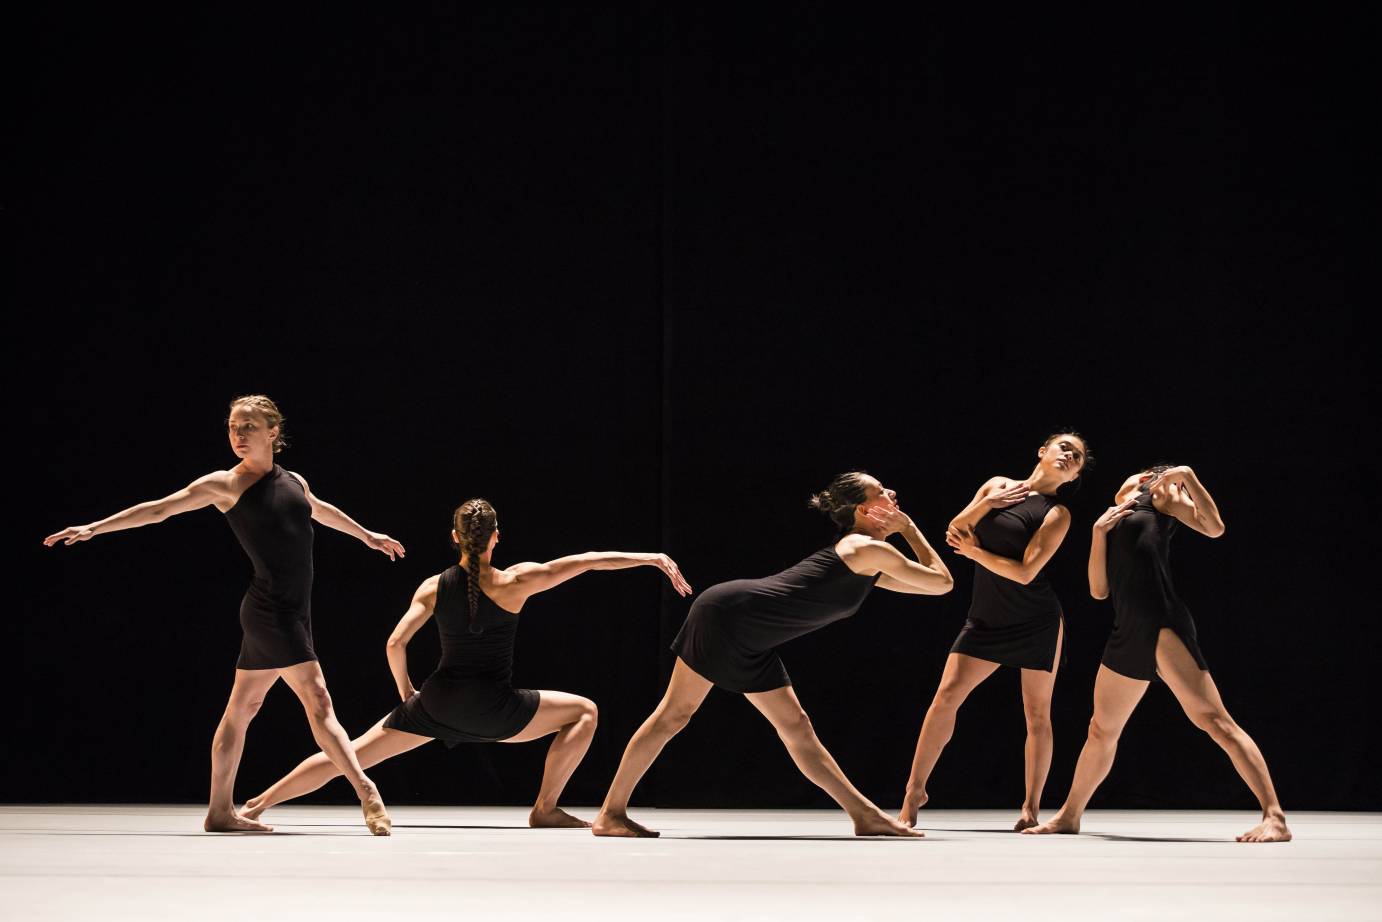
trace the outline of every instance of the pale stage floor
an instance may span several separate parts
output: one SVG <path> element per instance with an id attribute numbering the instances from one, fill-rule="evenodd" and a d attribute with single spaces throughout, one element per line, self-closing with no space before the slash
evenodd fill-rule
<path id="1" fill-rule="evenodd" d="M 1095 811 L 1086 816 L 1086 835 L 1033 838 L 1006 832 L 1013 811 L 923 810 L 924 840 L 855 839 L 843 814 L 832 811 L 635 810 L 634 816 L 664 833 L 659 840 L 606 840 L 582 831 L 528 830 L 525 810 L 514 808 L 396 807 L 393 838 L 370 838 L 353 808 L 288 806 L 269 812 L 278 833 L 255 836 L 207 835 L 200 831 L 201 808 L 187 806 L 30 806 L 0 806 L 0 918 L 137 920 L 470 918 L 811 919 L 886 918 L 1070 920 L 1082 919 L 1382 919 L 1382 813 L 1297 813 L 1290 816 L 1294 843 L 1250 846 L 1232 840 L 1256 822 L 1252 813 Z"/>

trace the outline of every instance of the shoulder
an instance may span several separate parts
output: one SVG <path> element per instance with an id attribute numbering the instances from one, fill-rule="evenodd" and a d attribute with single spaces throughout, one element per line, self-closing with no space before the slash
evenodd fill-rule
<path id="1" fill-rule="evenodd" d="M 898 553 L 890 544 L 869 537 L 865 535 L 851 534 L 839 540 L 834 546 L 835 552 L 848 568 L 858 573 L 861 569 L 877 568 L 880 561 Z"/>
<path id="2" fill-rule="evenodd" d="M 302 486 L 304 490 L 310 493 L 310 489 L 304 476 L 297 472 L 282 468 L 283 472 L 293 478 Z"/>
<path id="3" fill-rule="evenodd" d="M 440 573 L 429 577 L 421 582 L 415 591 L 414 600 L 426 603 L 435 600 L 445 573 Z"/>
<path id="4" fill-rule="evenodd" d="M 204 490 L 220 492 L 231 492 L 235 487 L 238 475 L 234 469 L 211 472 L 193 480 L 189 486 L 190 491 Z"/>
<path id="5" fill-rule="evenodd" d="M 1071 520 L 1071 514 L 1067 506 L 1058 502 L 1053 501 L 1049 506 L 1043 517 L 1043 524 L 1064 525 L 1068 525 Z"/>
<path id="6" fill-rule="evenodd" d="M 1000 475 L 996 475 L 989 478 L 982 484 L 977 492 L 982 496 L 999 489 L 1003 489 L 1018 482 L 1014 479 Z"/>

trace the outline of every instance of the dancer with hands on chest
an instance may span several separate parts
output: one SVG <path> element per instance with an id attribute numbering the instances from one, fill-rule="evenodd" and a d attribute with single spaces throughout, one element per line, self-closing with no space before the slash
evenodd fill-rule
<path id="1" fill-rule="evenodd" d="M 390 821 L 376 787 L 363 772 L 334 713 L 331 699 L 313 647 L 310 604 L 313 580 L 313 521 L 350 535 L 393 559 L 404 555 L 404 547 L 387 535 L 368 531 L 335 506 L 313 495 L 304 478 L 274 463 L 274 455 L 284 447 L 282 414 L 272 400 L 260 394 L 233 399 L 227 423 L 230 447 L 240 460 L 231 470 L 211 472 L 163 499 L 142 503 L 88 525 L 69 527 L 44 539 L 47 546 L 85 541 L 96 535 L 161 522 L 172 516 L 213 505 L 222 513 L 254 565 L 254 576 L 240 608 L 243 639 L 230 698 L 213 740 L 210 806 L 203 827 L 209 832 L 270 832 L 271 828 L 234 810 L 233 787 L 247 729 L 270 688 L 282 678 L 304 706 L 314 738 L 324 754 L 349 780 L 361 802 L 367 827 L 374 835 L 389 835 Z"/>
<path id="2" fill-rule="evenodd" d="M 744 695 L 773 725 L 798 768 L 837 802 L 852 818 L 856 835 L 920 836 L 886 814 L 855 788 L 815 734 L 776 650 L 780 644 L 854 614 L 874 586 L 908 594 L 939 595 L 950 590 L 953 581 L 944 563 L 897 504 L 896 494 L 867 473 L 851 472 L 837 476 L 826 490 L 812 497 L 811 505 L 831 518 L 842 534 L 836 541 L 783 572 L 761 579 L 736 580 L 710 587 L 697 598 L 672 646 L 678 657 L 663 700 L 630 740 L 593 830 L 599 836 L 652 837 L 659 834 L 630 819 L 626 811 L 634 789 L 668 741 L 685 727 L 713 685 Z M 918 559 L 909 559 L 884 539 L 900 533 Z"/>
<path id="3" fill-rule="evenodd" d="M 1170 541 L 1180 525 L 1215 539 L 1226 529 L 1214 500 L 1190 467 L 1158 465 L 1128 477 L 1116 492 L 1113 505 L 1094 523 L 1088 567 L 1089 592 L 1098 600 L 1112 596 L 1116 619 L 1096 678 L 1093 715 L 1067 800 L 1051 821 L 1024 831 L 1030 834 L 1078 833 L 1086 805 L 1111 768 L 1121 731 L 1154 678 L 1162 678 L 1189 718 L 1222 748 L 1259 801 L 1263 822 L 1237 838 L 1241 842 L 1288 841 L 1291 837 L 1265 761 L 1256 744 L 1227 713 L 1199 646 L 1193 617 L 1175 592 L 1169 566 Z"/>
<path id="4" fill-rule="evenodd" d="M 1055 496 L 1063 485 L 1076 481 L 1089 462 L 1086 440 L 1074 432 L 1060 432 L 1048 437 L 1038 449 L 1036 466 L 1025 480 L 994 476 L 983 484 L 969 505 L 953 519 L 947 532 L 947 544 L 975 563 L 972 600 L 966 623 L 954 644 L 921 729 L 899 819 L 909 826 L 915 825 L 919 808 L 928 801 L 927 784 L 932 770 L 953 733 L 957 711 L 969 694 L 1001 666 L 1019 667 L 1027 733 L 1024 755 L 1025 797 L 1016 831 L 1035 825 L 1053 750 L 1050 704 L 1063 641 L 1063 610 L 1044 569 L 1063 542 L 1069 527 L 1070 512 Z"/>
<path id="5" fill-rule="evenodd" d="M 351 744 L 365 768 L 439 738 L 451 747 L 463 742 L 525 742 L 556 734 L 548 750 L 540 791 L 529 817 L 529 826 L 586 828 L 592 825 L 561 810 L 557 804 L 564 787 L 587 751 L 596 728 L 597 708 L 589 699 L 565 692 L 512 687 L 513 650 L 521 611 L 529 598 L 586 572 L 651 566 L 661 570 L 681 596 L 693 591 L 669 556 L 656 553 L 588 552 L 541 563 L 518 563 L 502 569 L 492 565 L 492 556 L 500 537 L 497 514 L 489 502 L 477 497 L 462 504 L 453 514 L 452 539 L 460 553 L 459 563 L 423 581 L 387 644 L 387 657 L 402 703 Z M 319 753 L 309 758 L 245 806 L 246 816 L 257 817 L 270 807 L 316 790 L 341 773 L 338 767 Z M 441 639 L 442 659 L 417 692 L 409 676 L 406 649 L 411 638 L 430 618 L 435 618 Z"/>

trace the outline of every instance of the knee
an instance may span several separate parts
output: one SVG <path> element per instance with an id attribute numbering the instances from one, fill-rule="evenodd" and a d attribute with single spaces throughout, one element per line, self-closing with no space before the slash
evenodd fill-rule
<path id="1" fill-rule="evenodd" d="M 332 716 L 333 710 L 332 699 L 325 685 L 320 683 L 315 683 L 307 688 L 303 694 L 303 703 L 310 719 L 317 721 L 323 721 Z"/>
<path id="2" fill-rule="evenodd" d="M 785 740 L 796 740 L 809 738 L 814 735 L 813 723 L 804 710 L 799 710 L 778 722 L 777 727 L 780 736 Z"/>
<path id="3" fill-rule="evenodd" d="M 1121 732 L 1121 728 L 1100 720 L 1097 714 L 1089 722 L 1089 739 L 1095 743 L 1107 745 L 1117 742 Z"/>
<path id="4" fill-rule="evenodd" d="M 1216 741 L 1222 743 L 1233 737 L 1238 731 L 1237 725 L 1227 713 L 1222 712 L 1206 712 L 1194 715 L 1191 718 L 1195 725 L 1208 734 Z"/>
<path id="5" fill-rule="evenodd" d="M 695 709 L 682 706 L 665 706 L 659 708 L 655 715 L 654 724 L 657 730 L 668 735 L 673 735 L 681 731 L 689 722 L 694 713 Z"/>
<path id="6" fill-rule="evenodd" d="M 937 690 L 932 703 L 932 710 L 955 712 L 964 702 L 966 695 L 962 689 L 956 686 L 942 684 Z"/>
<path id="7" fill-rule="evenodd" d="M 588 699 L 582 699 L 579 706 L 579 711 L 576 719 L 574 723 L 593 732 L 597 725 L 598 721 L 598 707 L 594 702 Z"/>
<path id="8" fill-rule="evenodd" d="M 1052 732 L 1049 709 L 1042 709 L 1026 709 L 1025 716 L 1028 735 L 1036 736 L 1049 736 Z"/>
<path id="9" fill-rule="evenodd" d="M 264 701 L 263 695 L 249 698 L 231 699 L 227 706 L 225 716 L 228 721 L 241 725 L 249 723 L 258 713 Z"/>

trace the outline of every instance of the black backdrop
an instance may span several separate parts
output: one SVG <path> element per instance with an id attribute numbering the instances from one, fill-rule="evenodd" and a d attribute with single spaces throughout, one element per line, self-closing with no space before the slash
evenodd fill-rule
<path id="1" fill-rule="evenodd" d="M 1127 473 L 1161 459 L 1193 464 L 1225 510 L 1226 537 L 1177 539 L 1178 579 L 1229 707 L 1265 750 L 1287 809 L 1378 807 L 1366 720 L 1377 698 L 1366 671 L 1380 634 L 1367 597 L 1364 524 L 1376 504 L 1364 473 L 1366 353 L 1346 271 L 1361 229 L 1360 57 L 1349 53 L 1350 22 L 1264 19 L 1250 6 L 1151 20 L 996 20 L 992 12 L 906 22 L 812 3 L 777 12 L 715 14 L 650 6 L 544 9 L 496 6 L 359 13 L 332 6 L 263 21 L 192 9 L 154 20 L 49 11 L 24 27 L 18 134 L 7 219 L 16 240 L 11 354 L 12 555 L 23 591 L 10 619 L 18 720 L 3 760 L 6 797 L 39 801 L 197 801 L 206 797 L 209 739 L 232 678 L 246 561 L 214 510 L 70 548 L 42 549 L 41 535 L 164 493 L 230 460 L 221 426 L 227 398 L 267 391 L 286 409 L 293 446 L 282 460 L 362 522 L 408 544 L 401 564 L 319 529 L 315 607 L 318 650 L 345 727 L 358 733 L 395 704 L 382 645 L 417 582 L 449 564 L 448 512 L 467 495 L 486 495 L 502 513 L 501 563 L 601 548 L 667 550 L 696 586 L 779 570 L 830 538 L 803 501 L 838 470 L 862 465 L 886 480 L 932 542 L 986 476 L 1026 474 L 1042 435 L 1075 425 L 1100 457 L 1073 505 L 1077 522 L 1052 568 L 1068 617 L 1068 655 L 1055 698 L 1056 754 L 1045 803 L 1058 804 L 1073 772 L 1110 611 L 1082 588 L 1089 524 Z M 955 592 L 939 600 L 875 593 L 858 617 L 792 644 L 783 655 L 819 732 L 860 788 L 884 805 L 899 803 L 919 722 L 967 606 L 970 570 L 959 560 Z M 658 699 L 672 662 L 666 646 L 687 611 L 650 570 L 590 575 L 534 600 L 524 612 L 516 681 L 590 695 L 601 705 L 601 728 L 567 800 L 598 802 L 630 734 Z M 741 699 L 717 691 L 640 787 L 636 805 L 819 806 L 825 798 L 797 775 L 767 724 Z M 1252 807 L 1226 759 L 1156 687 L 1133 718 L 1097 806 Z M 936 806 L 1018 805 L 1023 724 L 1016 675 L 1003 672 L 974 693 L 930 787 Z M 391 803 L 523 803 L 535 793 L 544 745 L 429 747 L 372 771 Z M 299 707 L 280 685 L 251 729 L 237 793 L 255 793 L 313 747 Z M 437 655 L 430 628 L 413 645 L 415 681 Z"/>

